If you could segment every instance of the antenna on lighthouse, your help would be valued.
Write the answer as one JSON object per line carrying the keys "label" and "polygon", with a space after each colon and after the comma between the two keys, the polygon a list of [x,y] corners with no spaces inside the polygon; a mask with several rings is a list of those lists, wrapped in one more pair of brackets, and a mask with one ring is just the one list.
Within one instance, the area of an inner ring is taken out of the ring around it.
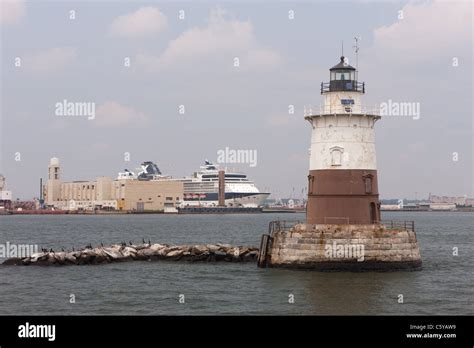
{"label": "antenna on lighthouse", "polygon": [[356,36],[354,37],[355,43],[356,44],[352,47],[355,49],[356,61],[356,80],[358,80],[358,56],[359,46],[358,42],[361,38],[360,36]]}

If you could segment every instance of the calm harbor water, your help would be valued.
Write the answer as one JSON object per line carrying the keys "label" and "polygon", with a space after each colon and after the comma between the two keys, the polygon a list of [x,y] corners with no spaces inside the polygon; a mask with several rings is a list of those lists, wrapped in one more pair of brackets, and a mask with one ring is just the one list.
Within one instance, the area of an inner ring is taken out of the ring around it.
{"label": "calm harbor water", "polygon": [[[473,290],[474,214],[449,212],[388,212],[383,214],[383,219],[414,220],[423,261],[423,270],[416,272],[371,272],[361,273],[339,272],[322,273],[318,272],[258,268],[252,263],[191,263],[169,262],[132,262],[92,266],[43,267],[0,267],[0,315],[94,315],[229,314],[386,314],[432,314],[460,315],[474,313]],[[304,220],[304,214],[252,214],[248,215],[178,215],[46,216],[0,216],[0,243],[34,244],[53,249],[83,247],[87,244],[108,244],[131,240],[139,243],[143,239],[172,244],[217,243],[258,246],[261,234],[266,232],[269,221],[279,219]],[[453,256],[452,247],[459,247],[459,256]],[[71,293],[75,295],[76,304],[69,303]],[[403,294],[404,304],[398,303],[398,294]],[[295,297],[293,305],[288,302],[290,293]],[[184,295],[185,303],[179,303],[180,294]]]}

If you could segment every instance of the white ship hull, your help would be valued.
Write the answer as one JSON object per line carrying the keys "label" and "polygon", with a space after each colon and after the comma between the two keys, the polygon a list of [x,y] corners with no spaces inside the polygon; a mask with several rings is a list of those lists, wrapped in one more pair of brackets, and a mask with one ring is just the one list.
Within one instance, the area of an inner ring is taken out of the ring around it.
{"label": "white ship hull", "polygon": [[[233,198],[225,198],[225,205],[229,207],[236,207],[255,208],[263,205],[263,203],[270,194],[268,193],[254,193],[243,196],[240,194]],[[187,199],[185,198],[181,206],[184,207],[188,206],[191,207],[195,207],[199,206],[204,207],[211,207],[218,206],[218,199],[205,199],[195,198]],[[226,197],[233,194],[226,192]]]}

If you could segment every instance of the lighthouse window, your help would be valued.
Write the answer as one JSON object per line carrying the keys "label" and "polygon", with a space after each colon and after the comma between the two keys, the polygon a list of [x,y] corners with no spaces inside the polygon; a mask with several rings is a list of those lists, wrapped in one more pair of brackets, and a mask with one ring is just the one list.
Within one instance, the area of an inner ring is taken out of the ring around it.
{"label": "lighthouse window", "polygon": [[342,162],[342,157],[343,149],[339,147],[335,147],[330,149],[331,157],[331,165],[334,166],[341,166]]}
{"label": "lighthouse window", "polygon": [[310,175],[308,175],[308,192],[309,194],[313,194],[313,188],[314,180],[314,176]]}
{"label": "lighthouse window", "polygon": [[332,165],[335,166],[340,166],[341,164],[341,152],[339,151],[333,151],[332,156]]}
{"label": "lighthouse window", "polygon": [[[353,72],[345,71],[343,72],[336,72],[335,74],[335,80],[354,80],[354,74]],[[332,75],[333,80],[334,79],[333,77],[334,75]]]}
{"label": "lighthouse window", "polygon": [[365,177],[365,190],[366,194],[371,194],[372,192],[372,177]]}

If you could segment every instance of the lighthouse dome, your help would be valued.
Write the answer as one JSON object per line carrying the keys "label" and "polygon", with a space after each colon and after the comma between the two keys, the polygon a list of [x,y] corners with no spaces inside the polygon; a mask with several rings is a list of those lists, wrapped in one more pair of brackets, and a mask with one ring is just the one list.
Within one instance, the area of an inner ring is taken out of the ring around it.
{"label": "lighthouse dome", "polygon": [[337,70],[352,70],[354,71],[357,70],[346,62],[346,58],[343,56],[340,57],[340,62],[336,65],[329,69],[330,71]]}

